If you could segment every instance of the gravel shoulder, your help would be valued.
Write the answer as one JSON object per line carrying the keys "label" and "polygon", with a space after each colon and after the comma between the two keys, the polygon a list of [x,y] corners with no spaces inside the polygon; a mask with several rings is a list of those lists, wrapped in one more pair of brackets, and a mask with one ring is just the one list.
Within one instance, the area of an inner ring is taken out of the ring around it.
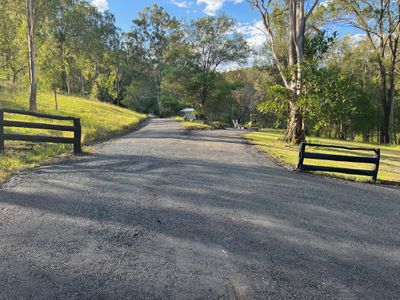
{"label": "gravel shoulder", "polygon": [[0,299],[53,299],[57,298],[96,299],[123,298],[146,299],[268,299],[287,298],[396,299],[400,294],[400,188],[356,183],[291,172],[274,164],[240,137],[240,132],[232,130],[198,132],[188,135],[175,120],[151,120],[145,127],[124,137],[100,145],[96,154],[37,169],[14,177],[0,192]]}

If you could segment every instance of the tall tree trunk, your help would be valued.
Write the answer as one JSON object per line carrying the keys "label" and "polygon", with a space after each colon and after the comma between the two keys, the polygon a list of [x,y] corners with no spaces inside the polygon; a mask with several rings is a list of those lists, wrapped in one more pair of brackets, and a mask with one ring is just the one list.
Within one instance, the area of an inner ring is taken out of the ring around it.
{"label": "tall tree trunk", "polygon": [[289,116],[287,127],[286,136],[285,140],[292,143],[297,144],[298,144],[305,140],[304,123],[303,117],[299,108],[297,104],[296,103],[295,99],[294,99],[289,102],[290,107],[290,111]]}
{"label": "tall tree trunk", "polygon": [[390,126],[390,111],[388,112],[386,107],[384,108],[383,109],[383,113],[381,122],[380,133],[380,143],[389,143],[390,141],[390,134],[389,130]]}
{"label": "tall tree trunk", "polygon": [[13,69],[13,77],[12,84],[13,82],[13,87],[17,87],[18,85],[18,78],[17,71],[16,73]]}
{"label": "tall tree trunk", "polygon": [[201,110],[199,116],[200,119],[204,120],[206,119],[205,112],[205,104],[207,100],[209,89],[208,85],[206,84],[204,84],[202,88],[201,98],[200,109]]}
{"label": "tall tree trunk", "polygon": [[35,0],[26,0],[27,25],[28,52],[29,60],[29,69],[30,89],[29,106],[29,110],[34,111],[37,109],[37,101],[36,103],[37,93],[36,71],[35,62],[35,55],[34,32],[34,13],[33,9]]}
{"label": "tall tree trunk", "polygon": [[289,103],[289,117],[287,125],[287,129],[285,139],[288,142],[298,144],[305,140],[304,121],[301,111],[297,104],[297,100],[301,95],[302,68],[303,50],[304,28],[305,24],[304,15],[304,5],[303,0],[298,1],[292,0],[289,3],[289,21],[288,25],[289,37],[289,57],[288,61],[291,72],[290,89],[293,94],[292,98]]}
{"label": "tall tree trunk", "polygon": [[83,97],[85,94],[85,79],[82,73],[80,73],[81,85],[81,93]]}
{"label": "tall tree trunk", "polygon": [[395,79],[396,65],[395,67],[397,57],[396,56],[392,57],[392,62],[389,71],[389,81],[387,101],[387,114],[389,115],[388,122],[388,133],[389,138],[388,143],[395,140],[395,136],[396,136],[395,132],[395,128],[391,128],[394,130],[394,134],[391,138],[390,133],[390,120],[394,118],[394,110],[395,86]]}
{"label": "tall tree trunk", "polygon": [[71,92],[70,82],[70,78],[68,73],[64,74],[67,76],[65,78],[66,82],[67,94],[70,94]]}
{"label": "tall tree trunk", "polygon": [[380,130],[380,137],[379,139],[380,143],[390,143],[390,122],[392,102],[394,97],[394,70],[389,70],[389,78],[387,78],[387,71],[385,67],[381,61],[380,64],[380,100],[382,111],[381,123]]}
{"label": "tall tree trunk", "polygon": [[298,105],[297,100],[301,97],[302,89],[302,73],[303,45],[307,21],[319,3],[319,0],[307,1],[307,8],[304,0],[290,0],[278,2],[282,4],[282,8],[286,11],[286,4],[288,9],[288,31],[289,35],[288,68],[291,74],[287,75],[284,69],[286,65],[281,62],[277,53],[277,47],[275,41],[275,36],[273,28],[273,13],[276,1],[258,0],[248,0],[248,2],[258,10],[261,15],[263,24],[268,37],[268,41],[272,54],[274,60],[285,87],[292,92],[292,96],[289,100],[289,113],[288,126],[285,139],[290,142],[299,143],[305,139],[305,133],[304,118]]}

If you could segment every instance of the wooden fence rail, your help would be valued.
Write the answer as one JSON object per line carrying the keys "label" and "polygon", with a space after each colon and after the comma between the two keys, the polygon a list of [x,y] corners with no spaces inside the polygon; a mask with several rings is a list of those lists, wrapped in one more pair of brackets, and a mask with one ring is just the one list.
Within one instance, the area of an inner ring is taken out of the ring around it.
{"label": "wooden fence rail", "polygon": [[[4,152],[5,140],[13,140],[35,142],[63,143],[68,144],[74,144],[74,153],[78,154],[82,152],[81,147],[81,128],[80,119],[78,118],[63,116],[52,115],[9,109],[0,109],[0,152]],[[49,136],[34,135],[12,134],[4,134],[4,127],[24,128],[43,129],[74,132],[74,137],[72,138]],[[56,120],[60,120],[73,121],[73,126],[38,123],[4,120],[5,113],[10,114],[15,114],[31,116],[41,118]]]}
{"label": "wooden fence rail", "polygon": [[[374,182],[377,180],[380,158],[380,149],[376,148],[364,148],[350,147],[331,145],[325,145],[309,143],[302,143],[300,146],[299,155],[299,159],[297,169],[301,171],[321,171],[341,173],[357,175],[371,176]],[[370,164],[374,164],[374,170],[357,169],[334,167],[323,166],[313,165],[304,164],[304,159],[326,160],[333,161],[349,162]],[[330,148],[360,151],[370,151],[374,152],[374,157],[362,156],[351,156],[343,155],[329,154],[306,152],[306,146],[316,147],[323,148]]]}

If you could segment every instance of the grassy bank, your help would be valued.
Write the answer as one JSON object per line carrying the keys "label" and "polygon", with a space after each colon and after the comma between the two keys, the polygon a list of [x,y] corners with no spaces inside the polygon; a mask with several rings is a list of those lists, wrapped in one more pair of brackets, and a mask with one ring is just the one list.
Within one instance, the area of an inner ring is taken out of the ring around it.
{"label": "grassy bank", "polygon": [[[80,118],[82,126],[82,140],[84,145],[97,141],[105,140],[130,129],[138,125],[147,116],[109,104],[74,96],[58,95],[58,109],[56,112],[54,97],[53,93],[39,93],[38,98],[38,111],[42,113],[72,116]],[[0,156],[0,183],[5,181],[18,170],[34,167],[39,165],[47,158],[72,151],[72,145],[56,144],[36,144],[10,141],[6,142],[4,154]],[[24,92],[8,89],[0,89],[0,108],[9,108],[25,110],[28,108],[28,94]],[[6,128],[6,133],[14,133],[49,135],[71,137],[73,133],[61,133],[56,131],[37,129]],[[55,124],[71,124],[71,122],[55,121],[25,116],[10,115],[6,114],[5,119],[9,119],[21,121],[28,121]]]}
{"label": "grassy bank", "polygon": [[[400,183],[400,145],[385,145],[369,143],[352,142],[332,139],[309,137],[307,142],[354,147],[381,148],[381,159],[380,168],[378,176],[378,180]],[[298,159],[298,146],[290,145],[283,141],[284,134],[284,130],[266,129],[259,132],[248,133],[244,136],[255,144],[259,145],[264,152],[276,159],[286,166],[296,167]],[[325,161],[319,160],[318,164],[326,166],[349,167],[353,167],[363,169],[371,168],[371,165],[354,163]],[[370,152],[356,151],[351,151],[346,153],[339,149],[336,150],[332,149],[313,149],[314,152],[347,155],[356,154],[363,155],[370,154]],[[358,181],[370,181],[370,177],[341,174],[328,174],[343,178]],[[310,164],[315,162],[312,160],[306,160]]]}

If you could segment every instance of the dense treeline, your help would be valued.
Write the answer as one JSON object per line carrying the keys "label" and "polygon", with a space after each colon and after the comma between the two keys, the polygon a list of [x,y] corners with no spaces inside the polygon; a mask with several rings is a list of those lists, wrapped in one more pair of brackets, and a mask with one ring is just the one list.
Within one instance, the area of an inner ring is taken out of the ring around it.
{"label": "dense treeline", "polygon": [[[370,9],[381,4],[371,0],[361,6],[356,0],[331,0],[328,5],[318,5],[318,1],[312,2],[308,11],[296,11],[293,0],[277,3],[269,8],[263,0],[248,1],[253,8],[259,12],[267,39],[265,47],[256,53],[250,48],[244,36],[238,33],[236,22],[225,15],[202,18],[188,22],[176,19],[156,5],[147,8],[134,19],[130,30],[124,33],[116,27],[113,15],[107,12],[100,12],[86,1],[72,0],[3,0],[0,9],[0,79],[2,85],[25,88],[31,87],[30,109],[35,110],[36,90],[52,90],[57,100],[57,93],[76,94],[92,97],[143,112],[166,116],[178,114],[180,109],[189,106],[196,108],[198,118],[229,123],[236,118],[242,123],[251,121],[261,126],[287,128],[287,141],[298,143],[308,134],[346,139],[361,138],[366,141],[397,142],[396,132],[400,132],[400,117],[398,67],[399,17],[396,4],[388,0],[383,1],[383,6]],[[336,19],[352,25],[365,33],[358,41],[350,35],[342,36],[322,30],[328,21]],[[237,67],[235,71],[225,71],[232,63]],[[299,0],[295,3],[309,3],[304,0]]]}
{"label": "dense treeline", "polygon": [[[106,13],[101,13],[85,1],[67,0],[54,0],[50,1],[32,0],[24,0],[11,1],[3,0],[0,9],[0,61],[2,80],[6,80],[14,86],[26,86],[31,83],[30,74],[37,74],[35,79],[39,89],[86,95],[90,94],[106,101],[118,102],[122,97],[122,91],[119,86],[121,81],[121,67],[122,35],[116,28],[113,15]],[[32,55],[34,62],[33,68],[28,58]],[[27,46],[27,35],[32,44]],[[30,56],[28,52],[33,52]]]}

